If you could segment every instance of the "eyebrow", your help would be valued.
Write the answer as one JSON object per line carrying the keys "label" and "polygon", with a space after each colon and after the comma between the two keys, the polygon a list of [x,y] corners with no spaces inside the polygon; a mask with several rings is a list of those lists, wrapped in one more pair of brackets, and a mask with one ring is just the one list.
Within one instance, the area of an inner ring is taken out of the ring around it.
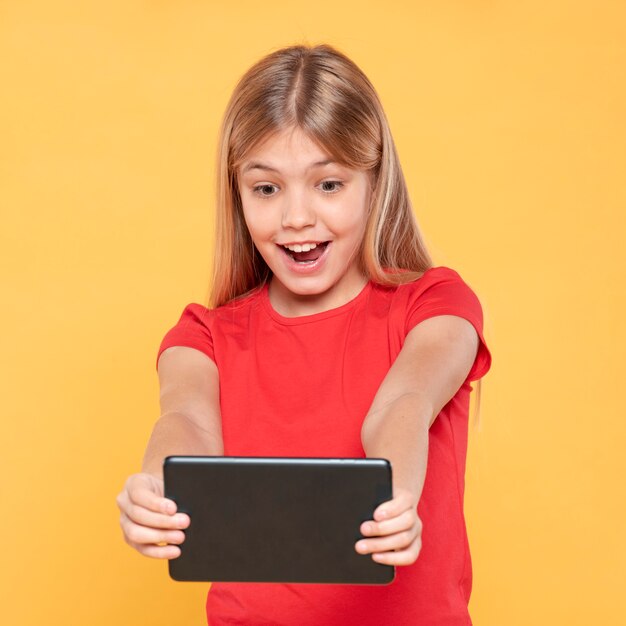
{"label": "eyebrow", "polygon": [[[258,162],[251,162],[242,170],[242,174],[244,174],[251,170],[256,169],[277,173],[279,173],[278,169],[273,168],[268,165]],[[336,162],[331,159],[314,162],[306,168],[306,172],[312,168],[324,166]]]}

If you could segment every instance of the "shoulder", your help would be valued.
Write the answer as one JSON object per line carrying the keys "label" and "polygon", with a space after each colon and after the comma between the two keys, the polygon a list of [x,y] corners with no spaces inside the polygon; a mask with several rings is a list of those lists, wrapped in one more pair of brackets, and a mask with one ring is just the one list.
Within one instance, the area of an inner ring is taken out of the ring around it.
{"label": "shoulder", "polygon": [[420,278],[399,286],[395,291],[392,309],[398,326],[402,325],[401,333],[405,336],[418,324],[430,318],[449,315],[465,319],[474,327],[479,339],[479,345],[477,357],[470,373],[469,380],[475,380],[485,374],[490,367],[491,356],[483,334],[483,310],[479,299],[475,292],[456,270],[444,266],[429,268]]}
{"label": "shoulder", "polygon": [[222,322],[226,320],[231,322],[236,318],[247,315],[250,311],[255,309],[259,302],[259,298],[262,288],[256,288],[256,289],[238,298],[232,300],[216,308],[211,308],[205,305],[193,302],[186,305],[178,322],[187,325],[197,324],[209,328],[216,323]]}
{"label": "shoulder", "polygon": [[417,280],[402,286],[406,292],[404,297],[410,314],[413,318],[411,326],[426,317],[430,317],[436,314],[441,315],[449,314],[467,318],[478,326],[482,326],[482,308],[475,292],[456,270],[443,266],[437,266],[429,269]]}
{"label": "shoulder", "polygon": [[[394,362],[406,346],[404,359],[427,361],[431,358],[433,346],[445,346],[444,351],[453,343],[453,350],[466,350],[465,346],[475,347],[477,334],[479,341],[474,362],[466,378],[467,382],[479,379],[490,369],[491,355],[483,336],[483,317],[481,305],[473,290],[455,269],[444,266],[431,267],[419,275],[398,286],[386,286],[372,282],[372,295],[368,302],[367,312],[370,316],[384,321],[386,346]],[[468,321],[475,332],[459,319],[440,319],[445,316],[453,316]],[[431,320],[426,324],[422,324],[418,331],[416,327],[427,320]]]}
{"label": "shoulder", "polygon": [[483,321],[482,307],[475,292],[455,269],[444,266],[437,266],[428,269],[420,277],[395,287],[385,287],[377,285],[373,288],[381,298],[387,301],[389,320],[392,326],[405,336],[414,326],[428,318],[440,315],[455,315],[469,320],[477,328],[482,329]]}
{"label": "shoulder", "polygon": [[216,308],[210,308],[202,304],[194,302],[187,304],[175,325],[169,329],[163,338],[157,352],[157,362],[163,351],[172,346],[182,346],[191,347],[203,352],[215,361],[215,339],[221,335],[235,335],[239,332],[247,332],[251,311],[255,309],[259,300],[260,288],[252,292]]}
{"label": "shoulder", "polygon": [[428,269],[419,277],[413,280],[403,284],[398,287],[399,290],[414,293],[424,292],[429,288],[433,286],[447,283],[452,284],[465,284],[459,273],[454,269],[444,266],[436,266]]}

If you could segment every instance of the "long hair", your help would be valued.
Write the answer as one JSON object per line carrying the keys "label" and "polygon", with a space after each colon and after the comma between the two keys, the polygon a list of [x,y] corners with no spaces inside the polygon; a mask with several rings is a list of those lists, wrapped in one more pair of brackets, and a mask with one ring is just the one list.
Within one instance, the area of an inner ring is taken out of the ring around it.
{"label": "long hair", "polygon": [[351,168],[369,171],[372,175],[372,192],[364,238],[359,250],[358,261],[365,277],[383,285],[398,285],[418,278],[432,263],[414,216],[406,184],[388,122],[374,87],[354,62],[333,47],[325,44],[316,46],[294,45],[268,54],[249,69],[236,86],[225,111],[220,131],[217,159],[217,179],[216,236],[210,306],[217,307],[243,295],[266,282],[272,273],[254,246],[245,224],[238,187],[238,169],[252,149],[274,133],[297,126],[319,145],[329,152],[333,159]]}

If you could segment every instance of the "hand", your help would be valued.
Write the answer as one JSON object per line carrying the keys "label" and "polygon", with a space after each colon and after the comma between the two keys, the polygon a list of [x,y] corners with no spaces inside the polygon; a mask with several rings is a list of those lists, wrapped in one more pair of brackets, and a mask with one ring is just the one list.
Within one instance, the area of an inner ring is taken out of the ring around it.
{"label": "hand", "polygon": [[369,520],[363,523],[360,528],[361,533],[365,538],[358,541],[355,545],[356,551],[362,554],[372,554],[372,559],[377,562],[389,565],[410,565],[416,561],[421,549],[422,544],[421,539],[422,523],[417,514],[417,504],[413,495],[407,490],[396,490],[396,495],[393,499],[383,503],[374,511],[373,520]]}
{"label": "hand", "polygon": [[149,473],[137,473],[128,478],[122,491],[115,500],[121,512],[120,523],[126,543],[147,557],[170,559],[177,558],[182,553],[178,545],[183,543],[186,534],[181,530],[190,524],[189,516],[182,513],[176,513],[177,509],[175,502],[163,497],[164,491],[163,480]]}

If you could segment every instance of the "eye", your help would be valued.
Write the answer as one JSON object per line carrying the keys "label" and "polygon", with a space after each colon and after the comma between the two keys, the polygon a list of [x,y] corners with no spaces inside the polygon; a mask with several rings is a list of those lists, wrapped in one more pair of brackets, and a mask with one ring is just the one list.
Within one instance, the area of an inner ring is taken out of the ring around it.
{"label": "eye", "polygon": [[321,183],[322,188],[325,193],[335,193],[339,191],[343,187],[344,183],[336,180],[328,180]]}
{"label": "eye", "polygon": [[265,198],[270,197],[275,194],[271,192],[275,187],[275,185],[269,184],[264,184],[253,187],[252,191],[257,195]]}

